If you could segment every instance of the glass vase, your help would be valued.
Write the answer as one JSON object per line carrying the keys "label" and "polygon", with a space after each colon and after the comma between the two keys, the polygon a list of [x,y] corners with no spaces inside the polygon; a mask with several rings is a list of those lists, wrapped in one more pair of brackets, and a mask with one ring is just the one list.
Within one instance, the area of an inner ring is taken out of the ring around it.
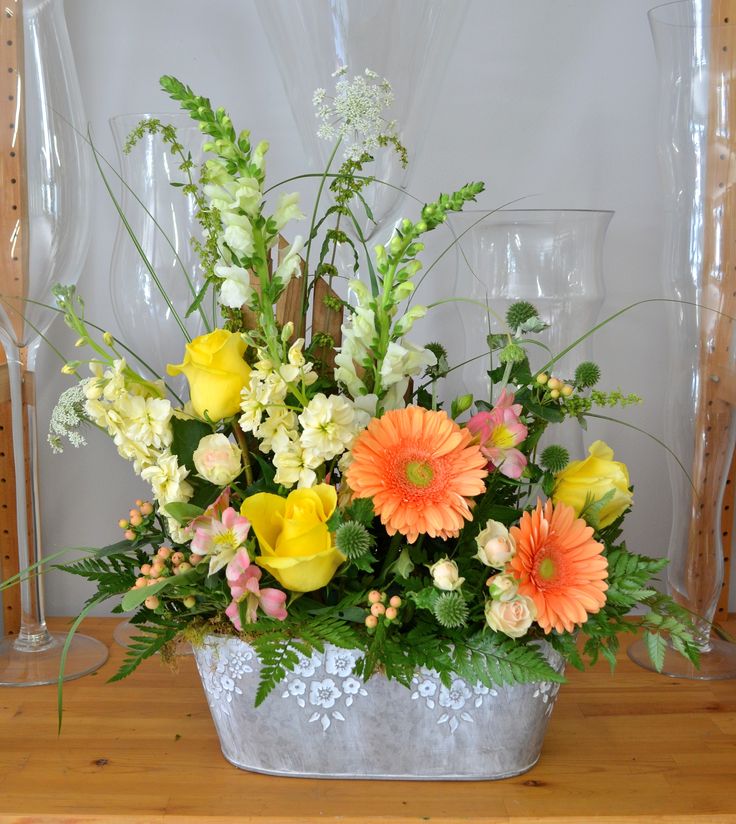
{"label": "glass vase", "polygon": [[[662,669],[667,675],[704,679],[736,677],[736,646],[711,636],[711,625],[724,577],[721,506],[736,435],[736,381],[733,319],[736,315],[736,101],[736,19],[719,0],[709,5],[697,1],[672,3],[655,8],[649,14],[659,70],[659,147],[667,200],[663,270],[666,293],[681,302],[673,307],[670,335],[673,368],[668,383],[670,399],[665,405],[665,440],[678,455],[685,469],[672,460],[669,467],[673,498],[673,517],[668,553],[667,579],[669,591],[677,602],[696,615],[697,641],[701,653],[699,670],[669,649]],[[651,668],[643,643],[631,647],[629,654],[640,665]]]}
{"label": "glass vase", "polygon": [[[334,145],[317,136],[318,122],[312,100],[315,88],[324,87],[330,93],[333,73],[346,66],[349,76],[362,74],[367,67],[391,82],[395,99],[387,118],[396,120],[400,137],[408,152],[408,167],[402,167],[397,154],[389,149],[378,151],[375,162],[366,167],[367,173],[392,185],[372,184],[362,192],[372,214],[372,219],[360,205],[354,211],[364,237],[373,237],[399,208],[422,145],[433,109],[432,100],[439,92],[452,50],[468,7],[467,0],[301,0],[256,0],[256,7],[283,80],[285,89],[312,172],[323,173]],[[333,161],[332,172],[336,171],[342,160],[341,156]]]}
{"label": "glass vase", "polygon": [[[141,121],[155,119],[175,127],[179,142],[190,155],[195,167],[192,172],[195,177],[203,158],[203,137],[198,127],[187,114],[178,112],[169,114],[126,114],[111,118],[110,122],[124,183],[120,204],[130,227],[130,231],[120,221],[114,241],[110,269],[110,299],[122,340],[146,361],[147,367],[142,367],[147,377],[166,377],[166,364],[182,362],[186,340],[179,321],[191,338],[202,334],[213,322],[213,305],[211,301],[186,318],[186,314],[203,282],[198,255],[192,245],[192,239],[202,237],[196,217],[197,206],[193,195],[183,193],[180,183],[186,182],[185,173],[180,170],[181,157],[173,155],[159,134],[146,133],[129,151],[123,151],[127,138]],[[185,378],[167,379],[179,395],[185,384]],[[145,261],[131,239],[132,231],[145,255]]]}
{"label": "glass vase", "polygon": [[[41,510],[38,495],[38,464],[34,380],[39,344],[57,313],[41,304],[53,304],[51,289],[55,283],[74,284],[78,278],[88,249],[90,222],[90,182],[91,160],[83,135],[86,122],[61,0],[27,0],[4,9],[4,25],[8,26],[15,12],[23,17],[15,22],[16,35],[5,42],[25,58],[15,70],[13,96],[17,106],[10,158],[21,160],[18,177],[11,178],[13,227],[5,238],[0,336],[6,357],[10,391],[19,570],[42,561]],[[32,573],[21,584],[21,623],[19,633],[0,642],[0,686],[26,686],[57,682],[66,633],[50,633],[46,627],[42,574]],[[76,634],[65,658],[64,678],[72,679],[93,671],[107,659],[107,648],[95,639]]]}
{"label": "glass vase", "polygon": [[[110,271],[110,298],[122,341],[144,359],[147,366],[137,365],[150,378],[164,377],[177,394],[182,395],[186,385],[186,377],[166,377],[166,364],[182,362],[186,340],[179,321],[192,339],[215,325],[212,303],[186,317],[187,311],[203,282],[199,259],[191,240],[201,236],[194,196],[183,192],[180,184],[186,179],[179,167],[182,157],[174,156],[159,134],[147,132],[129,151],[124,150],[128,136],[144,120],[156,119],[175,127],[178,141],[195,164],[192,174],[196,175],[203,158],[201,131],[186,113],[126,114],[111,118],[110,122],[124,184],[120,204],[130,227],[130,233],[121,220],[114,240]],[[139,630],[126,620],[115,627],[114,640],[126,647]],[[145,261],[129,236],[132,231],[145,255]]]}
{"label": "glass vase", "polygon": [[[504,331],[507,308],[516,301],[529,301],[550,328],[533,337],[549,348],[530,347],[531,369],[537,369],[595,325],[605,297],[603,274],[603,247],[608,226],[613,215],[612,211],[540,209],[536,210],[498,210],[485,216],[480,212],[466,212],[452,219],[459,241],[458,246],[460,259],[456,292],[486,306],[463,304],[466,365],[463,370],[463,386],[477,398],[489,403],[495,402],[488,372],[493,367],[486,340],[490,331]],[[565,446],[574,460],[584,458],[582,430],[574,420],[550,427],[546,440]],[[591,359],[591,346],[588,338],[554,365],[552,373],[563,379],[571,379],[578,363]]]}

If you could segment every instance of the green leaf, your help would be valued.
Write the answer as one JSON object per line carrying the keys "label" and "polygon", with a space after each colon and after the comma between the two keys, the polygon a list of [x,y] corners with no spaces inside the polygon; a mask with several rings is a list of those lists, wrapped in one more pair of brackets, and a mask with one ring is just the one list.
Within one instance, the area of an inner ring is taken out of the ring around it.
{"label": "green leaf", "polygon": [[125,659],[119,670],[109,679],[108,683],[119,681],[131,674],[145,659],[152,656],[168,643],[174,640],[178,632],[178,628],[167,625],[138,625],[142,633],[131,638],[126,651]]}
{"label": "green leaf", "polygon": [[205,510],[200,507],[188,503],[178,502],[173,502],[161,508],[170,517],[177,521],[179,525],[184,526],[197,517],[203,514]]}
{"label": "green leaf", "polygon": [[172,453],[176,455],[179,465],[184,466],[191,471],[196,471],[192,456],[202,438],[213,433],[212,426],[202,421],[195,419],[187,419],[172,417],[170,423],[172,429],[173,437],[171,448]]}
{"label": "green leaf", "polygon": [[667,644],[663,636],[657,633],[647,631],[644,635],[644,638],[648,653],[650,659],[657,672],[661,672],[663,668]]}
{"label": "green leaf", "polygon": [[64,674],[68,652],[75,634],[80,625],[92,608],[106,600],[109,596],[100,594],[93,598],[86,604],[72,624],[67,635],[60,657],[58,682],[57,687],[58,734],[60,734],[62,725],[63,707],[63,694]]}
{"label": "green leaf", "polygon": [[367,527],[371,525],[375,515],[372,499],[368,498],[360,498],[354,500],[347,509],[346,513],[349,519],[360,523]]}
{"label": "green leaf", "polygon": [[557,407],[553,406],[544,406],[529,397],[525,403],[528,410],[541,419],[551,423],[561,423],[565,416],[563,411]]}
{"label": "green leaf", "polygon": [[123,598],[121,604],[123,611],[126,612],[133,610],[140,606],[148,596],[156,594],[165,588],[174,580],[174,576],[163,579],[155,584],[148,586],[136,588],[128,591]]}

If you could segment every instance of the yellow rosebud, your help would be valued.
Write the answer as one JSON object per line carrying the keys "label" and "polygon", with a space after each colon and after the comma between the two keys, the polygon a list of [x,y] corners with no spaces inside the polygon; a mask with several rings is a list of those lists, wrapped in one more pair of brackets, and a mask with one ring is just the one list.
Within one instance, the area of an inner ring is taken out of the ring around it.
{"label": "yellow rosebud", "polygon": [[198,416],[205,417],[205,411],[211,420],[217,421],[235,414],[240,410],[240,390],[248,383],[250,368],[243,358],[246,346],[241,336],[223,329],[217,329],[210,333],[197,337],[186,345],[184,361],[177,365],[169,364],[166,369],[169,375],[175,376],[183,372],[188,380],[192,407]]}
{"label": "yellow rosebud", "polygon": [[326,523],[336,509],[337,497],[334,487],[327,484],[321,484],[314,487],[294,490],[286,498],[270,493],[259,493],[246,499],[241,506],[241,514],[250,521],[259,543],[261,554],[255,558],[256,563],[268,571],[286,589],[297,592],[310,592],[325,586],[333,577],[337,569],[346,559],[334,546]]}
{"label": "yellow rosebud", "polygon": [[605,527],[614,521],[632,504],[633,496],[629,489],[630,479],[627,467],[624,463],[613,460],[614,454],[613,450],[601,440],[597,440],[589,448],[589,457],[584,460],[571,462],[567,467],[555,476],[556,481],[551,500],[556,504],[561,502],[573,507],[577,516],[583,509],[588,498],[599,500],[612,490],[614,494],[601,510],[598,523],[600,527]]}

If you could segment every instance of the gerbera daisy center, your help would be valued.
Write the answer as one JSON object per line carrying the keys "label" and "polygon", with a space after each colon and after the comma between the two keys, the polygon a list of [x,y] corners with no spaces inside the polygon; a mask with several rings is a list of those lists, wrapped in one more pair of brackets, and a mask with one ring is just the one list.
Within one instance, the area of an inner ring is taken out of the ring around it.
{"label": "gerbera daisy center", "polygon": [[407,480],[414,486],[420,488],[426,488],[431,484],[434,478],[434,470],[428,461],[412,460],[405,465],[405,472]]}
{"label": "gerbera daisy center", "polygon": [[554,560],[549,555],[542,560],[537,569],[537,576],[545,581],[550,581],[555,577],[556,567]]}

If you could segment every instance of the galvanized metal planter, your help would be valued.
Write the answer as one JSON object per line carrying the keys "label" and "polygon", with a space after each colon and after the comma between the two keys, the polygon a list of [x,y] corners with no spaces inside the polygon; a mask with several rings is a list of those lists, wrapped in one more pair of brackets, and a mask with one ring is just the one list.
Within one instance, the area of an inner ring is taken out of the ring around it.
{"label": "galvanized metal planter", "polygon": [[[225,758],[239,768],[277,775],[329,778],[472,780],[505,778],[525,772],[537,762],[560,684],[543,682],[491,689],[456,678],[448,689],[432,671],[418,670],[409,689],[378,675],[364,683],[352,674],[359,652],[329,647],[308,659],[303,657],[298,667],[256,710],[253,702],[259,679],[260,664],[251,646],[235,638],[210,636],[193,651]],[[556,670],[563,671],[563,658],[544,643],[544,654]]]}

